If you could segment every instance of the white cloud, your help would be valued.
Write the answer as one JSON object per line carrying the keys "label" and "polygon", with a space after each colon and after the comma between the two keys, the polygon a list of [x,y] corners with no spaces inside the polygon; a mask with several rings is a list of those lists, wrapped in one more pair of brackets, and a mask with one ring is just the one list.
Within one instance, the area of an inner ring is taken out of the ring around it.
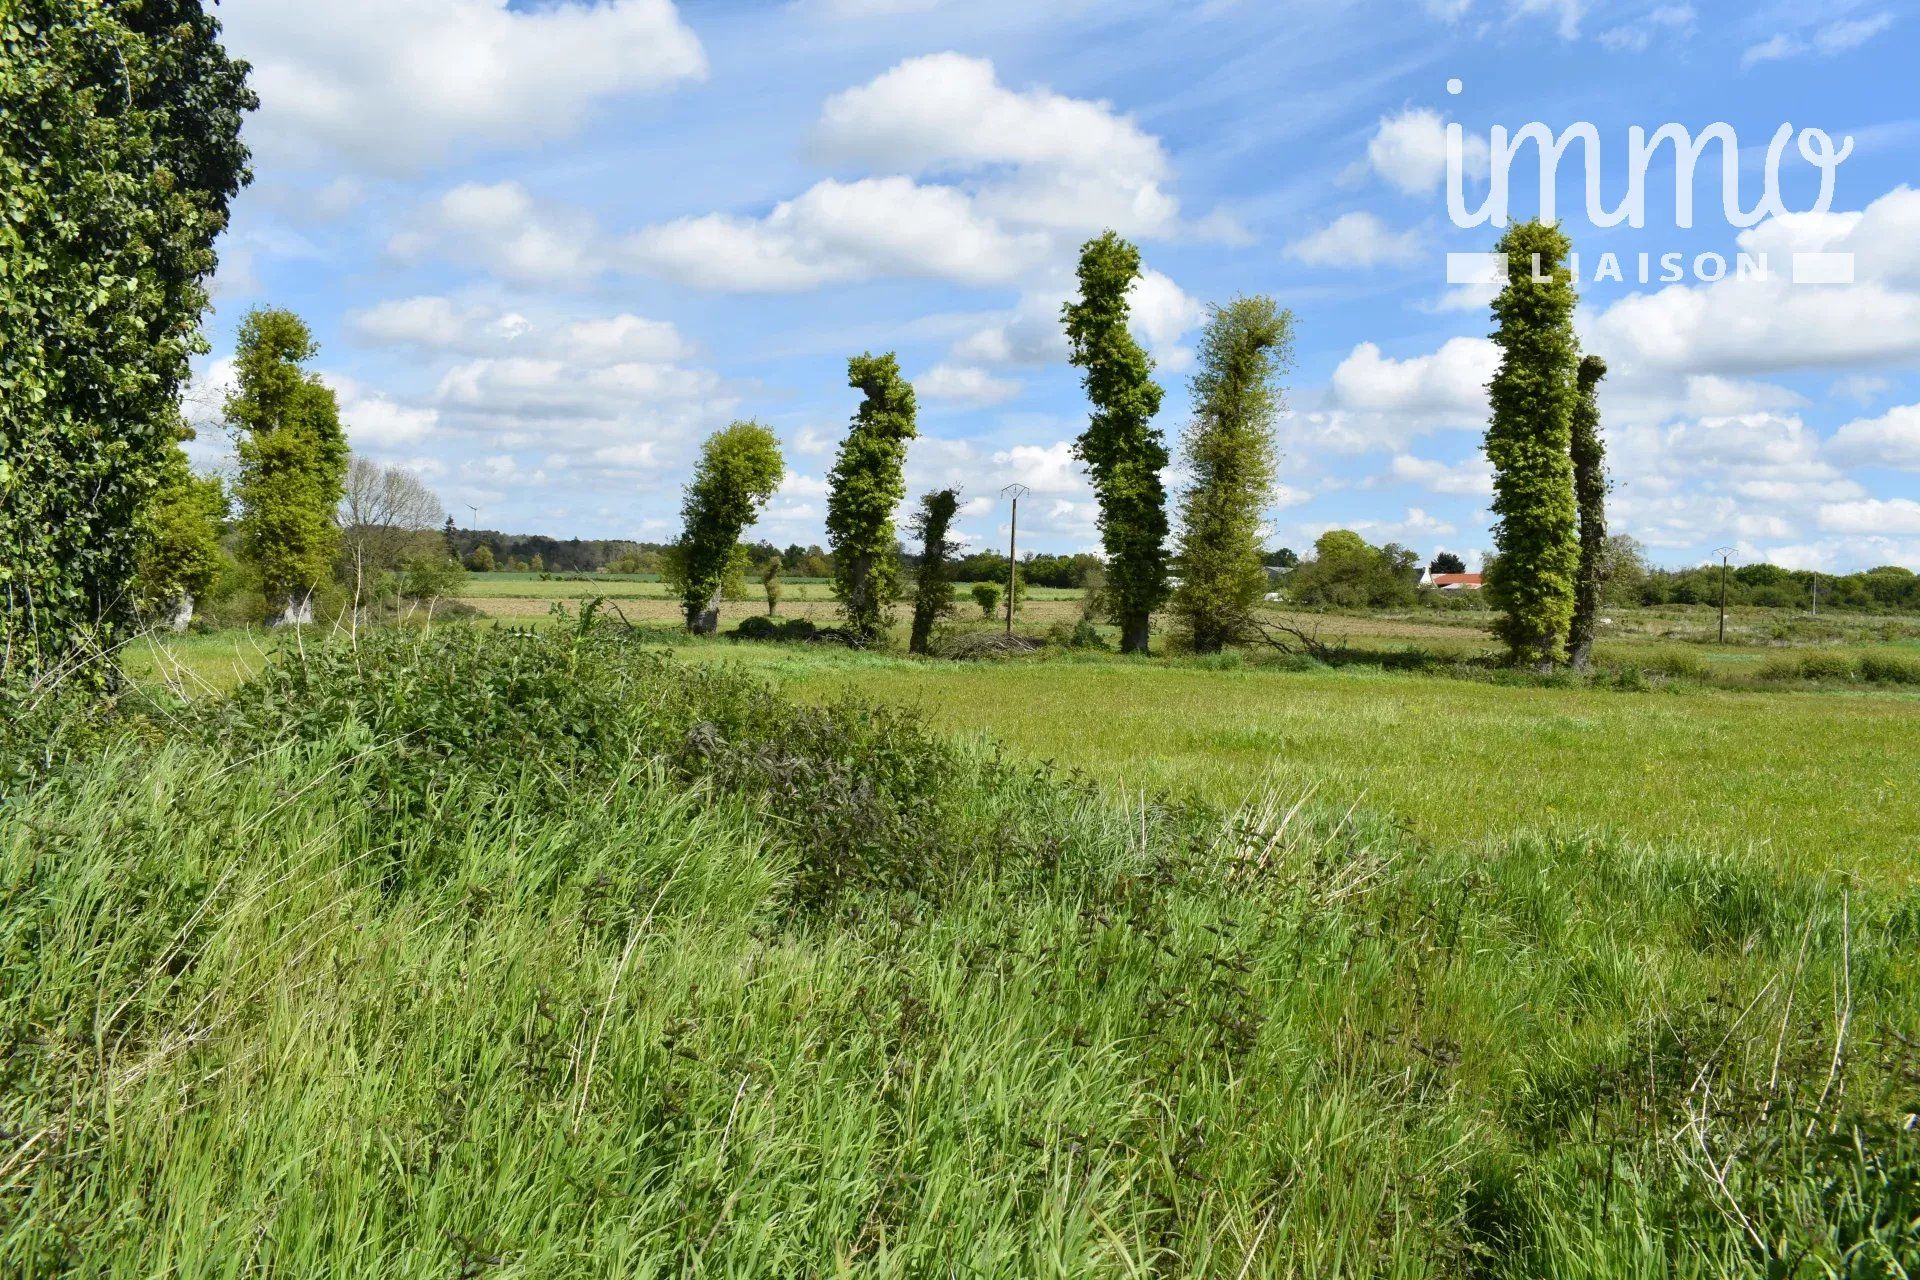
{"label": "white cloud", "polygon": [[827,101],[815,132],[814,149],[826,162],[876,171],[872,177],[827,179],[759,216],[719,211],[644,228],[626,241],[624,259],[633,266],[699,287],[738,292],[794,291],[877,278],[924,278],[979,285],[1019,282],[1065,260],[1081,238],[1109,227],[1134,236],[1163,236],[1182,231],[1218,237],[1244,235],[1224,214],[1181,228],[1178,202],[1163,189],[1171,170],[1161,142],[1105,102],[1069,98],[1044,89],[1014,90],[1000,84],[992,63],[950,52],[914,58]]}
{"label": "white cloud", "polygon": [[1749,47],[1743,52],[1741,64],[1744,69],[1765,62],[1782,60],[1809,54],[1834,56],[1862,46],[1891,27],[1896,19],[1891,12],[1882,12],[1868,17],[1840,19],[1819,27],[1806,36],[1794,33],[1780,33]]}
{"label": "white cloud", "polygon": [[1018,397],[1023,387],[1017,381],[995,378],[985,370],[975,366],[938,364],[913,380],[916,391],[924,400],[945,401],[974,406],[989,406],[1003,404]]}
{"label": "white cloud", "polygon": [[1394,457],[1390,466],[1390,475],[1397,481],[1418,485],[1439,494],[1476,497],[1486,497],[1492,495],[1492,472],[1484,457],[1477,457],[1452,465],[1403,454]]}
{"label": "white cloud", "polygon": [[647,228],[629,239],[627,256],[637,266],[697,287],[739,292],[780,292],[885,276],[946,279],[969,284],[1003,283],[1030,271],[1048,252],[1043,236],[1008,230],[982,214],[966,193],[897,176],[845,182],[828,179],[758,219],[715,213]]}
{"label": "white cloud", "polygon": [[1405,263],[1418,258],[1420,240],[1416,231],[1392,232],[1380,218],[1370,212],[1358,211],[1343,214],[1328,226],[1291,243],[1286,248],[1286,255],[1309,265],[1334,267],[1367,268],[1386,263]]}
{"label": "white cloud", "polygon": [[342,400],[341,419],[350,443],[357,447],[370,446],[376,449],[390,449],[397,446],[414,444],[434,434],[440,420],[435,409],[401,405],[383,394],[373,392]]}
{"label": "white cloud", "polygon": [[1071,442],[1061,441],[1048,446],[1019,445],[993,454],[993,462],[1007,474],[1009,479],[1025,484],[1038,493],[1048,494],[1067,493],[1085,493],[1087,486],[1084,470],[1074,456]]}
{"label": "white cloud", "polygon": [[[1734,373],[1907,363],[1920,358],[1920,192],[1901,186],[1857,212],[1776,217],[1738,234],[1739,251],[1767,255],[1768,279],[1729,277],[1709,284],[1675,284],[1654,292],[1632,294],[1611,305],[1587,326],[1586,345],[1615,359],[1652,370]],[[1791,284],[1791,258],[1796,250],[1852,253],[1856,284],[1817,286]]]}
{"label": "white cloud", "polygon": [[944,0],[794,0],[793,8],[835,20],[850,20],[925,12],[938,7]]}
{"label": "white cloud", "polygon": [[[956,361],[991,365],[1050,366],[1064,364],[1070,356],[1062,320],[1062,309],[1072,295],[1065,285],[1054,289],[1029,291],[1014,308],[966,334],[954,344],[951,354]],[[1176,371],[1190,362],[1191,352],[1178,345],[1206,321],[1207,307],[1163,273],[1148,267],[1129,289],[1129,328],[1165,368]]]}
{"label": "white cloud", "polygon": [[1870,498],[1824,505],[1820,508],[1819,523],[1822,528],[1836,533],[1887,536],[1903,536],[1920,535],[1920,501],[1904,498],[1884,500]]}
{"label": "white cloud", "polygon": [[1425,422],[1444,422],[1459,425],[1484,423],[1487,415],[1486,386],[1498,364],[1498,350],[1490,340],[1464,337],[1447,340],[1436,353],[1398,360],[1385,356],[1375,343],[1361,343],[1335,368],[1331,385],[1337,406],[1350,410],[1395,414]]}
{"label": "white cloud", "polygon": [[415,172],[467,149],[534,145],[573,133],[597,105],[623,95],[664,89],[704,76],[707,64],[699,41],[681,20],[671,0],[609,0],[512,9],[506,0],[329,0],[325,3],[260,1],[226,6],[219,11],[230,49],[250,61],[263,106],[248,131],[268,156],[301,162],[333,160],[386,172]]}
{"label": "white cloud", "polygon": [[[1448,171],[1445,123],[1439,113],[1429,108],[1409,108],[1396,115],[1381,119],[1367,147],[1368,162],[1378,175],[1407,194],[1422,195],[1439,188]],[[1486,140],[1468,133],[1463,142],[1463,165],[1468,175],[1479,176],[1489,172],[1490,152]]]}
{"label": "white cloud", "polygon": [[505,181],[491,184],[469,183],[455,187],[418,213],[411,228],[391,237],[388,251],[406,262],[436,256],[479,262],[500,277],[525,285],[548,286],[578,283],[602,272],[607,264],[591,219],[541,204],[519,182]]}
{"label": "white cloud", "polygon": [[1887,468],[1920,471],[1920,404],[1893,407],[1877,418],[1855,420],[1842,425],[1826,445],[1827,456],[1842,466]]}
{"label": "white cloud", "polygon": [[474,355],[536,355],[594,366],[633,362],[669,362],[686,358],[692,352],[673,324],[625,313],[581,319],[530,319],[521,313],[484,303],[431,295],[389,300],[347,315],[347,325],[359,340],[370,344]]}
{"label": "white cloud", "polygon": [[1611,50],[1637,53],[1646,51],[1656,40],[1683,37],[1692,31],[1697,15],[1690,4],[1657,7],[1640,19],[1618,25],[1603,32],[1597,37],[1602,46]]}

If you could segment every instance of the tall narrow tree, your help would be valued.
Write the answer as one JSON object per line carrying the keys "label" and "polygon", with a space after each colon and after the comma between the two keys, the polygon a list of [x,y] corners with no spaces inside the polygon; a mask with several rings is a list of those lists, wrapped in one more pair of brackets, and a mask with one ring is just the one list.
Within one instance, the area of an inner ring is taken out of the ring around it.
{"label": "tall narrow tree", "polygon": [[1507,259],[1507,284],[1492,304],[1501,363],[1489,387],[1491,418],[1484,445],[1494,472],[1494,538],[1498,553],[1486,588],[1502,615],[1495,627],[1515,660],[1546,670],[1561,657],[1571,620],[1579,555],[1570,448],[1575,389],[1576,346],[1572,322],[1576,298],[1565,262],[1571,244],[1557,227],[1535,221],[1513,225],[1496,246]]}
{"label": "tall narrow tree", "polygon": [[955,595],[951,561],[958,548],[949,536],[951,523],[957,512],[959,503],[958,489],[946,488],[925,494],[909,528],[921,543],[920,559],[916,581],[910,653],[928,654],[933,629],[938,621],[952,611]]}
{"label": "tall narrow tree", "polygon": [[349,455],[334,392],[304,367],[319,350],[305,323],[289,310],[256,309],[244,319],[237,342],[235,388],[225,401],[225,420],[235,439],[239,470],[236,494],[241,507],[240,527],[243,556],[257,573],[272,619],[282,626],[311,621],[313,593],[327,580],[342,537],[335,511],[344,494]]}
{"label": "tall narrow tree", "polygon": [[1584,671],[1590,666],[1607,558],[1605,447],[1601,435],[1596,389],[1608,370],[1605,361],[1598,356],[1589,354],[1580,361],[1576,375],[1576,399],[1572,414],[1570,447],[1579,530],[1579,555],[1574,606],[1569,635],[1569,659],[1573,666]]}
{"label": "tall narrow tree", "polygon": [[1181,580],[1170,605],[1192,650],[1212,654],[1245,634],[1267,582],[1262,540],[1262,519],[1273,499],[1277,454],[1273,427],[1284,402],[1278,378],[1291,359],[1292,315],[1267,297],[1251,297],[1214,309],[1201,342],[1199,371],[1192,380],[1194,413],[1181,442],[1192,480],[1181,496],[1177,563]]}
{"label": "tall narrow tree", "polygon": [[[211,7],[198,0],[147,0],[143,3],[12,0],[0,4],[0,402],[0,668],[66,669],[80,655],[109,652],[135,620],[143,512],[174,466],[178,402],[191,355],[205,349],[198,325],[231,199],[250,178],[240,120],[257,103],[246,85],[246,65],[227,57]],[[109,679],[107,665],[85,664],[82,679]]]}
{"label": "tall narrow tree", "polygon": [[1151,422],[1161,406],[1164,390],[1152,380],[1152,361],[1128,331],[1129,290],[1141,272],[1139,250],[1110,231],[1084,245],[1078,270],[1080,298],[1064,306],[1063,317],[1074,364],[1083,370],[1083,385],[1093,408],[1089,424],[1076,443],[1076,454],[1089,468],[1100,510],[1099,524],[1108,561],[1107,589],[1125,653],[1148,652],[1150,616],[1167,598],[1167,518],[1162,473],[1169,460],[1163,437]]}
{"label": "tall narrow tree", "polygon": [[[184,630],[193,618],[196,602],[205,597],[221,566],[220,538],[229,505],[220,479],[194,475],[183,449],[175,446],[163,460],[162,479],[142,509],[133,596],[143,614],[177,631]],[[193,438],[190,427],[181,429],[182,440]]]}
{"label": "tall narrow tree", "polygon": [[707,438],[683,500],[684,530],[675,549],[687,629],[707,635],[717,630],[719,597],[739,555],[738,541],[744,529],[755,521],[780,483],[784,469],[777,439],[770,430],[754,421],[737,422]]}
{"label": "tall narrow tree", "polygon": [[898,571],[893,513],[905,496],[903,469],[909,442],[916,437],[916,401],[913,388],[901,375],[895,354],[876,356],[867,353],[849,360],[849,385],[861,391],[864,397],[829,475],[827,526],[832,547],[835,589],[849,631],[862,643],[875,644],[884,638],[898,591]]}

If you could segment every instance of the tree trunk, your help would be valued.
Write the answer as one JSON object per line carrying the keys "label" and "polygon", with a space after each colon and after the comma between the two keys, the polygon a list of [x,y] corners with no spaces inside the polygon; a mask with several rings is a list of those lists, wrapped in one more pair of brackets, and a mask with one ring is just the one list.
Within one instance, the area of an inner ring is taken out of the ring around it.
{"label": "tree trunk", "polygon": [[705,608],[689,618],[689,629],[696,635],[711,636],[717,634],[719,623],[719,597],[717,593],[708,603]]}
{"label": "tree trunk", "polygon": [[1121,620],[1121,652],[1131,654],[1150,654],[1150,615],[1144,612],[1124,614]]}
{"label": "tree trunk", "polygon": [[279,613],[268,625],[274,628],[309,625],[313,622],[312,591],[293,593],[284,600]]}
{"label": "tree trunk", "polygon": [[195,600],[190,592],[182,592],[175,602],[168,615],[167,625],[169,630],[175,633],[184,633],[190,625],[194,614]]}

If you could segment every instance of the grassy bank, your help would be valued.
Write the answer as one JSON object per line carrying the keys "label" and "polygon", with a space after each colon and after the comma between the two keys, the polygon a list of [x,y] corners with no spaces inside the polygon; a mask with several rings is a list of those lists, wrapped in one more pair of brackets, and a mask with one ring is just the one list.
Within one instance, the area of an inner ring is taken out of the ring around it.
{"label": "grassy bank", "polygon": [[794,707],[734,675],[651,657],[615,639],[449,632],[430,640],[388,634],[298,665],[70,763],[0,817],[0,1036],[12,1047],[0,1093],[0,1270],[10,1275],[294,1275],[1669,1276],[1893,1274],[1917,1260],[1920,897],[1768,863],[1615,840],[1516,838],[1469,852],[1431,848],[1387,822],[1281,798],[1236,814],[1115,799],[869,711]]}

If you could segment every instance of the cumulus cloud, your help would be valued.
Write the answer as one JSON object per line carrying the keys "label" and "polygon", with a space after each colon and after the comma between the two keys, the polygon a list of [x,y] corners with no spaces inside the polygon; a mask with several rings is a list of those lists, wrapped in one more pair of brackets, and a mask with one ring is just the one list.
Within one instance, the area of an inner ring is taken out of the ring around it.
{"label": "cumulus cloud", "polygon": [[1474,497],[1487,497],[1492,495],[1492,472],[1484,457],[1476,457],[1452,465],[1401,453],[1393,457],[1388,473],[1394,480],[1420,486],[1438,494]]}
{"label": "cumulus cloud", "polygon": [[1498,352],[1491,340],[1461,337],[1448,340],[1434,353],[1400,360],[1385,356],[1375,343],[1361,343],[1336,367],[1330,384],[1337,407],[1355,411],[1398,415],[1416,423],[1463,425],[1485,423],[1487,412],[1486,386],[1498,364]]}
{"label": "cumulus cloud", "polygon": [[[1019,90],[1001,84],[991,61],[942,52],[904,61],[872,80],[828,99],[815,130],[813,149],[826,163],[875,171],[871,177],[827,179],[762,214],[712,212],[644,228],[626,241],[622,257],[630,265],[701,288],[740,292],[795,291],[874,278],[928,278],[980,285],[1014,282],[1063,261],[1082,236],[1110,227],[1135,236],[1164,236],[1180,230],[1178,202],[1166,190],[1170,167],[1161,142],[1105,102],[1070,98],[1043,88]],[[1233,229],[1213,217],[1195,226],[1223,236]]]}
{"label": "cumulus cloud", "polygon": [[1087,484],[1081,464],[1075,459],[1071,442],[1060,441],[1047,446],[1017,445],[993,455],[993,461],[1011,480],[1025,484],[1038,494],[1085,493]]}
{"label": "cumulus cloud", "polygon": [[1920,535],[1920,501],[1906,498],[1882,499],[1863,498],[1858,500],[1822,505],[1819,514],[1819,527],[1836,533],[1889,536]]}
{"label": "cumulus cloud", "polygon": [[886,276],[946,279],[971,284],[1004,283],[1030,271],[1047,254],[1048,242],[1038,234],[1009,230],[983,214],[969,195],[949,187],[922,185],[904,176],[846,181],[827,180],[758,218],[713,213],[643,229],[626,244],[627,259],[636,266],[697,287],[738,292],[781,292]]}
{"label": "cumulus cloud", "polygon": [[[1738,251],[1766,258],[1768,277],[1726,278],[1713,283],[1671,285],[1654,292],[1632,294],[1611,305],[1588,326],[1587,346],[1650,370],[1736,374],[1837,367],[1906,364],[1920,358],[1920,192],[1901,186],[1858,212],[1778,216],[1738,234]],[[1839,285],[1794,285],[1790,280],[1794,252],[1852,253],[1856,283]]]}
{"label": "cumulus cloud", "polygon": [[504,279],[529,286],[552,286],[579,283],[605,271],[607,264],[596,226],[584,216],[538,202],[519,182],[507,181],[492,184],[466,183],[452,188],[416,214],[410,227],[389,239],[388,252],[407,262],[437,256],[479,263]]}
{"label": "cumulus cloud", "polygon": [[[1075,295],[1064,283],[1056,288],[1026,292],[1013,310],[995,316],[962,336],[952,347],[955,360],[991,365],[1046,366],[1064,364],[1070,355],[1061,316],[1064,305]],[[1129,328],[1169,370],[1185,366],[1192,354],[1179,344],[1206,320],[1207,307],[1163,273],[1148,267],[1129,289]]]}
{"label": "cumulus cloud", "polygon": [[428,295],[385,301],[347,315],[347,326],[357,339],[367,344],[472,355],[541,355],[599,366],[628,362],[670,362],[687,358],[693,351],[672,323],[624,313],[575,319],[557,318],[531,319],[520,312],[481,302]]}
{"label": "cumulus cloud", "polygon": [[[1438,189],[1447,173],[1447,149],[1443,116],[1429,108],[1409,108],[1395,115],[1382,118],[1368,144],[1367,161],[1376,174],[1407,194],[1422,195]],[[1469,134],[1463,140],[1463,165],[1469,176],[1482,176],[1490,170],[1490,152],[1486,139]]]}
{"label": "cumulus cloud", "polygon": [[987,370],[975,366],[939,364],[914,379],[915,390],[922,399],[938,402],[943,401],[972,406],[989,406],[1003,404],[1018,397],[1022,389],[1020,382],[993,377]]}
{"label": "cumulus cloud", "polygon": [[248,134],[267,155],[302,161],[332,161],[392,173],[415,172],[465,150],[533,145],[572,134],[598,105],[628,94],[664,90],[705,76],[704,50],[670,0],[617,0],[511,8],[507,0],[329,0],[325,3],[256,3],[225,6],[220,12],[230,49],[253,64],[253,81],[263,105]]}
{"label": "cumulus cloud", "polygon": [[1333,267],[1368,268],[1383,264],[1411,262],[1419,256],[1420,241],[1416,231],[1392,232],[1379,217],[1369,212],[1357,211],[1342,215],[1325,227],[1289,244],[1286,249],[1287,256],[1308,265]]}
{"label": "cumulus cloud", "polygon": [[1827,444],[1827,456],[1839,465],[1920,471],[1920,404],[1893,407],[1879,417],[1853,420],[1841,426]]}

